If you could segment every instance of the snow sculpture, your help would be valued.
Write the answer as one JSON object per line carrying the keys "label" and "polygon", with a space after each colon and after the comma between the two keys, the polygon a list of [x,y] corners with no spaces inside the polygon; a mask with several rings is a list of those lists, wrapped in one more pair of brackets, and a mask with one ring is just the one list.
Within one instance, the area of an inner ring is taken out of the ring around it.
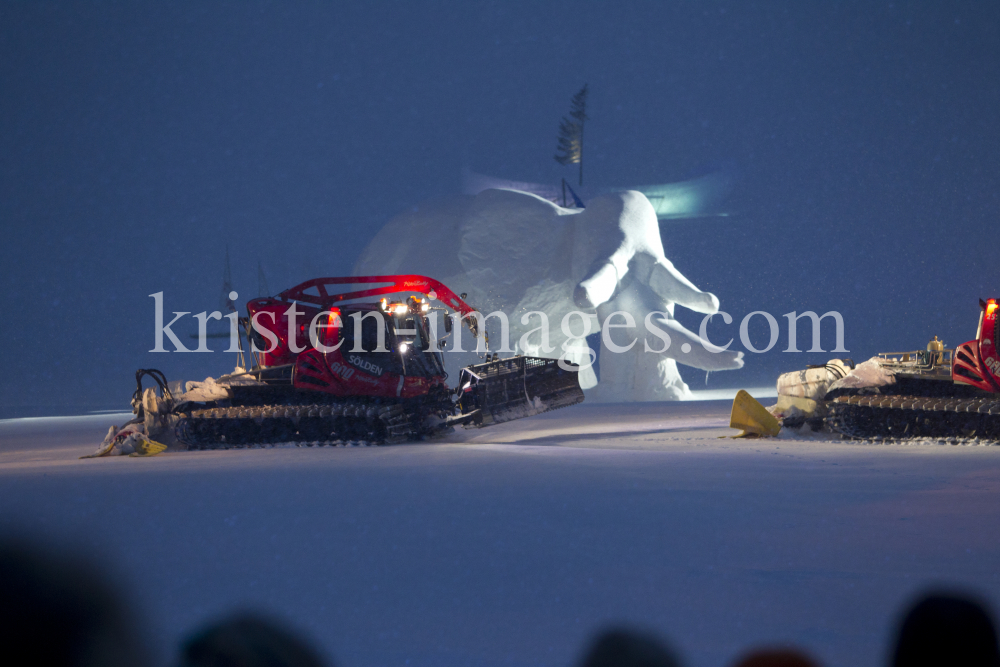
{"label": "snow sculpture", "polygon": [[[636,328],[609,328],[609,346],[599,351],[599,376],[592,367],[582,371],[581,382],[590,400],[611,401],[678,400],[692,396],[677,371],[677,362],[710,371],[741,368],[742,352],[709,352],[697,334],[686,329],[673,318],[675,304],[709,315],[718,311],[720,301],[713,295],[699,290],[667,260],[659,233],[656,213],[646,196],[631,190],[590,199],[585,209],[564,208],[530,193],[493,189],[471,196],[455,197],[424,204],[389,221],[361,255],[355,267],[355,276],[412,273],[434,276],[457,292],[468,292],[468,302],[485,314],[500,309],[508,315],[510,326],[510,351],[553,358],[564,354],[573,361],[587,363],[589,355],[583,334],[582,315],[569,318],[569,334],[560,326],[566,314],[575,311],[590,315],[592,334],[613,313],[621,311],[631,316]],[[449,375],[478,359],[471,353],[448,352],[444,356]],[[488,322],[493,350],[499,346],[500,328],[495,318]],[[540,317],[530,312],[544,312],[549,319],[548,346],[539,328]],[[669,335],[669,346],[646,325],[648,321]],[[624,324],[628,316],[618,315],[612,323]],[[474,345],[470,340],[462,343],[465,351]]]}

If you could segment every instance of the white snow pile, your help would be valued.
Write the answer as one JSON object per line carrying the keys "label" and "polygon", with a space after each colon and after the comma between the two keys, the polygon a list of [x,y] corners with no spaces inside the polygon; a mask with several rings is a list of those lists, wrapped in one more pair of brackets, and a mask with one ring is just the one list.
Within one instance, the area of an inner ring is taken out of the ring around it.
{"label": "white snow pile", "polygon": [[[566,314],[575,311],[587,314],[590,334],[613,312],[626,312],[637,328],[610,330],[611,343],[630,349],[617,354],[602,348],[599,360],[600,382],[592,367],[581,371],[581,382],[589,401],[644,401],[690,399],[693,395],[678,373],[677,362],[708,371],[742,368],[742,352],[710,351],[711,346],[678,323],[673,315],[676,304],[707,315],[719,311],[718,298],[700,290],[666,259],[654,208],[641,192],[629,191],[593,198],[584,209],[563,208],[536,195],[514,190],[490,189],[473,196],[454,197],[420,205],[390,221],[375,237],[355,264],[354,275],[420,274],[437,278],[457,293],[467,292],[469,304],[486,314],[499,309],[508,315],[510,347],[500,352],[566,359],[586,365],[589,361],[588,347],[580,337],[585,328],[580,316],[570,317],[568,334],[561,325]],[[444,355],[447,371],[453,376],[464,366],[478,361],[476,354],[447,351]],[[670,336],[669,346],[645,327],[646,318]],[[548,315],[548,339],[539,331],[540,317],[527,315],[536,310]],[[488,324],[493,349],[498,349],[499,327],[494,317]],[[461,342],[466,351],[475,345],[470,337]],[[614,323],[625,324],[627,319],[619,314]]]}
{"label": "white snow pile", "polygon": [[114,425],[110,426],[106,436],[96,451],[92,454],[80,458],[97,458],[107,456],[132,455],[136,453],[136,447],[142,443],[145,437],[144,426],[140,423],[132,423],[120,428]]}
{"label": "white snow pile", "polygon": [[[824,428],[814,430],[813,426],[807,422],[804,422],[797,426],[783,426],[777,437],[778,439],[792,441],[838,441],[842,440],[841,434]],[[793,416],[791,413],[785,416]]]}
{"label": "white snow pile", "polygon": [[206,402],[227,399],[230,395],[227,388],[230,383],[226,382],[221,383],[210,377],[201,382],[195,381],[189,381],[184,384],[185,392],[175,397],[175,401],[179,402]]}
{"label": "white snow pile", "polygon": [[831,384],[828,389],[828,393],[840,389],[874,388],[896,383],[894,373],[883,365],[878,357],[873,357],[857,366],[844,377]]}

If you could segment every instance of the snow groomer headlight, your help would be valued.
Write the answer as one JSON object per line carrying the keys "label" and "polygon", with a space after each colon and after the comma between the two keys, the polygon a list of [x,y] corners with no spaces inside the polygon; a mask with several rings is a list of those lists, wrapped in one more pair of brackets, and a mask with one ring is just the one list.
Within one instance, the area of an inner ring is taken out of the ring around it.
{"label": "snow groomer headlight", "polygon": [[381,308],[384,312],[388,312],[394,315],[404,315],[409,313],[409,308],[405,303],[397,302],[390,303],[387,299],[383,298],[380,303]]}
{"label": "snow groomer headlight", "polygon": [[429,310],[430,306],[429,301],[419,297],[411,296],[407,301],[409,309],[414,312],[425,313]]}

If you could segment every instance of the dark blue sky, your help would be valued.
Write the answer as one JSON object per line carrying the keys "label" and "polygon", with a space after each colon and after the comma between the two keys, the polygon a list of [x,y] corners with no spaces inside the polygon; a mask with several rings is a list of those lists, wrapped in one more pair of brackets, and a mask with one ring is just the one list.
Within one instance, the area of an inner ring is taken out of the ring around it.
{"label": "dark blue sky", "polygon": [[[590,83],[587,183],[612,186],[678,180],[720,163],[736,163],[740,178],[726,219],[664,225],[667,254],[698,285],[717,294],[730,313],[840,310],[847,323],[847,346],[858,360],[880,350],[919,347],[934,333],[953,345],[973,337],[980,298],[1000,292],[995,244],[1000,198],[1000,7],[995,3],[501,3],[494,6],[465,3],[11,3],[0,4],[0,263],[5,351],[0,360],[0,405],[4,415],[125,405],[135,367],[161,367],[170,378],[198,378],[232,369],[228,355],[154,355],[151,293],[163,290],[170,310],[215,310],[227,243],[237,289],[255,297],[258,259],[274,292],[315,276],[345,274],[380,226],[395,214],[421,201],[458,192],[461,167],[512,179],[554,182],[571,172],[552,160],[559,117],[583,82]],[[742,375],[712,376],[715,385],[758,384],[782,372],[829,356],[773,353],[752,358]]]}

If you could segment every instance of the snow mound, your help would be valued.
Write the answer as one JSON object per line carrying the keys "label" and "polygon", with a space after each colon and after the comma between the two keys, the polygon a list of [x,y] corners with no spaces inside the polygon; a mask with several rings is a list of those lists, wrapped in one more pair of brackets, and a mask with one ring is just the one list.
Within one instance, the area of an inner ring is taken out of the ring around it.
{"label": "snow mound", "polygon": [[877,356],[857,365],[849,374],[830,385],[827,394],[831,394],[840,389],[876,388],[895,383],[894,373],[883,365]]}

